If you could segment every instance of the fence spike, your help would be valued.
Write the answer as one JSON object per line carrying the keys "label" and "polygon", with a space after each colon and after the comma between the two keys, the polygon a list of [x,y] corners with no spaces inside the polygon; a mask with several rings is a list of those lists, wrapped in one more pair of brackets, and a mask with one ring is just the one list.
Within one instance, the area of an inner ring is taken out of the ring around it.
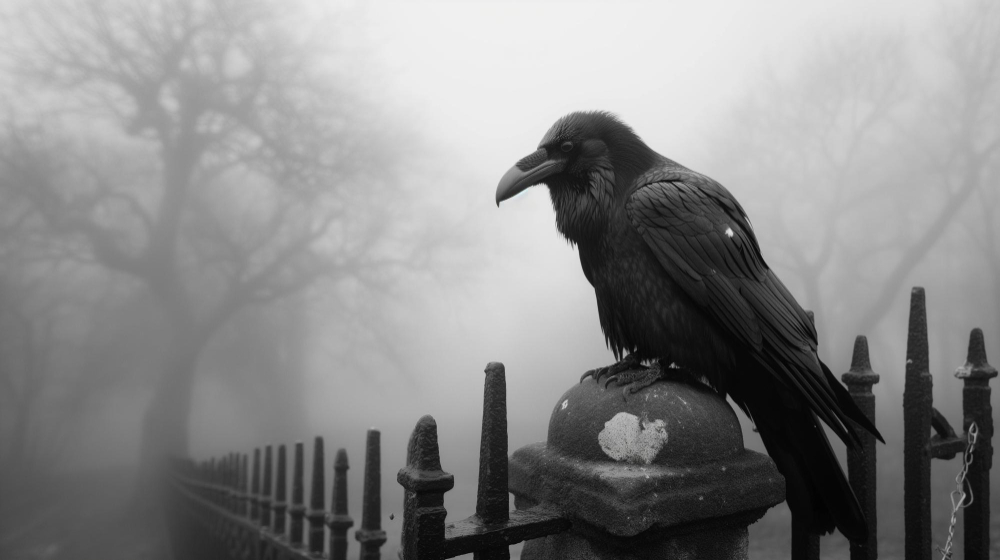
{"label": "fence spike", "polygon": [[360,560],[380,560],[380,548],[386,541],[386,532],[381,529],[380,460],[380,431],[372,427],[367,431],[364,482],[363,504],[361,528],[355,532],[355,537],[361,543]]}
{"label": "fence spike", "polygon": [[404,516],[401,540],[402,551],[401,560],[421,560],[427,558],[442,558],[445,538],[444,524],[447,513],[443,505],[444,493],[454,487],[454,477],[441,469],[436,422],[430,415],[424,415],[417,423],[409,441],[407,452],[407,465],[397,474],[397,481],[405,488],[404,505]]}
{"label": "fence spike", "polygon": [[237,461],[235,452],[230,452],[226,458],[226,469],[225,482],[228,494],[227,505],[229,512],[236,514],[239,510],[239,503],[238,476]]}
{"label": "fence spike", "polygon": [[272,482],[272,445],[265,445],[264,463],[263,480],[262,485],[263,489],[261,501],[261,525],[269,530],[271,529],[272,513],[272,502],[271,498]]}
{"label": "fence spike", "polygon": [[260,482],[260,449],[255,447],[254,453],[251,489],[251,513],[250,518],[256,525],[260,518],[259,502]]}
{"label": "fence spike", "polygon": [[280,536],[284,536],[286,532],[286,514],[288,507],[286,495],[286,446],[282,443],[278,448],[277,455],[276,478],[276,488],[275,501],[273,505],[274,509],[274,533]]}
{"label": "fence spike", "polygon": [[863,335],[856,336],[850,371],[856,373],[866,373],[872,371],[870,360],[867,338]]}
{"label": "fence spike", "polygon": [[933,381],[929,371],[926,307],[924,288],[914,287],[911,294],[907,344],[903,406],[904,410],[904,483],[905,557],[909,560],[930,560],[932,548],[930,520],[930,482],[931,458],[929,446],[933,400]]}
{"label": "fence spike", "polygon": [[327,524],[330,529],[330,555],[332,560],[345,560],[347,549],[347,531],[353,524],[353,520],[348,514],[347,479],[347,472],[349,465],[346,450],[342,448],[337,451],[333,467],[333,479],[331,499],[331,507],[332,513],[327,520]]}
{"label": "fence spike", "polygon": [[963,512],[965,558],[969,560],[985,560],[990,557],[990,471],[992,466],[994,421],[992,413],[990,379],[997,376],[997,370],[988,363],[982,330],[976,327],[970,334],[966,364],[958,369],[955,375],[963,380],[963,426],[968,440],[971,426],[974,421],[978,432],[966,478],[966,484],[973,497],[972,502]]}
{"label": "fence spike", "polygon": [[987,362],[983,332],[980,328],[975,328],[971,331],[969,341],[966,364],[956,370],[955,376],[959,378],[979,377],[984,378],[991,378],[997,376],[997,370]]}
{"label": "fence spike", "polygon": [[497,362],[490,362],[485,369],[484,399],[480,454],[479,477],[476,513],[485,524],[506,522],[509,518],[508,475],[508,446],[505,371],[504,364]]}
{"label": "fence spike", "polygon": [[[508,446],[505,369],[501,362],[490,362],[484,370],[486,375],[484,386],[483,411],[476,513],[484,525],[506,523],[509,519],[508,474]],[[505,544],[486,550],[474,553],[474,560],[510,560],[509,547]]]}
{"label": "fence spike", "polygon": [[315,556],[322,555],[324,548],[324,523],[326,515],[324,508],[325,478],[324,469],[324,445],[322,437],[317,436],[314,441],[313,464],[310,509],[307,515],[309,526],[309,552]]}
{"label": "fence spike", "polygon": [[292,504],[289,510],[290,520],[290,543],[295,547],[302,548],[304,539],[304,525],[303,521],[306,510],[304,504],[304,446],[303,442],[296,442],[293,470],[292,497]]}
{"label": "fence spike", "polygon": [[[875,560],[877,556],[877,494],[875,437],[852,421],[853,427],[861,441],[860,445],[848,447],[847,456],[849,481],[868,522],[869,532],[868,541],[860,543],[852,542],[850,546],[851,560]],[[866,336],[858,335],[855,341],[850,371],[842,375],[842,380],[848,387],[850,395],[860,410],[870,421],[875,422],[875,398],[872,392],[872,385],[878,382],[880,376],[872,371]]]}
{"label": "fence spike", "polygon": [[249,515],[249,476],[248,468],[249,456],[248,454],[241,454],[240,475],[240,483],[239,481],[241,497],[240,515],[245,517]]}

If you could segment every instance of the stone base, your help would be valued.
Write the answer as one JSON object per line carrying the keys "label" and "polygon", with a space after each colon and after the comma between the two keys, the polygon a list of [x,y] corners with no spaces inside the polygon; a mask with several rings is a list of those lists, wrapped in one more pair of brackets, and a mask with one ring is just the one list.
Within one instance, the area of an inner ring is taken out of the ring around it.
{"label": "stone base", "polygon": [[522,551],[521,560],[671,560],[691,558],[725,560],[747,560],[748,538],[748,528],[744,526],[725,529],[695,533],[652,541],[633,541],[627,546],[580,535],[572,531],[526,542]]}

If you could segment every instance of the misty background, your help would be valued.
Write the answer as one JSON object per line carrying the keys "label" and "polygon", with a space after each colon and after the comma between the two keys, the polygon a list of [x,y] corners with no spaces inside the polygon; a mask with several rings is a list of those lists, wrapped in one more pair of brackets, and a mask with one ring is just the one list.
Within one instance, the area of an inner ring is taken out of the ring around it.
{"label": "misty background", "polygon": [[[413,424],[425,413],[437,419],[443,467],[457,478],[444,503],[454,521],[474,512],[484,365],[491,360],[506,364],[510,450],[544,439],[551,408],[584,371],[614,361],[600,331],[592,289],[583,277],[576,252],[557,234],[546,188],[534,188],[497,209],[493,192],[502,173],[534,148],[553,121],[570,111],[600,109],[617,113],[655,150],[728,186],[752,219],[765,258],[805,308],[815,311],[822,358],[837,375],[848,370],[855,335],[867,335],[876,373],[877,423],[888,444],[878,447],[880,552],[883,558],[902,558],[902,391],[910,287],[926,287],[935,406],[958,428],[961,424],[961,383],[951,375],[965,361],[969,330],[981,326],[994,365],[1000,355],[1000,3],[984,1],[700,2],[279,2],[275,0],[4,0],[0,7],[0,555],[7,558],[170,558],[165,535],[143,493],[162,458],[175,454],[203,458],[323,435],[329,452],[343,446],[351,457],[350,512],[358,524],[365,430],[375,425],[382,433],[384,555],[396,555],[403,493],[395,480]],[[751,528],[751,557],[788,557],[790,517],[782,504]],[[944,544],[958,460],[933,462],[934,544]],[[846,542],[839,535],[823,538],[824,557],[847,558]],[[747,447],[764,449],[741,414]],[[993,546],[1000,544],[1000,522],[993,515]]]}

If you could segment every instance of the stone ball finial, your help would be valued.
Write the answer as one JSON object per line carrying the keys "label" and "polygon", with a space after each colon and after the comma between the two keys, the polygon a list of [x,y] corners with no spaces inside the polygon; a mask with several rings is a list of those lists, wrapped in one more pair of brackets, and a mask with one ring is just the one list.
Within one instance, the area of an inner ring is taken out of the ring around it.
{"label": "stone ball finial", "polygon": [[604,390],[603,385],[588,379],[566,391],[554,408],[550,420],[547,439],[548,447],[569,457],[593,461],[610,461],[635,465],[658,465],[678,467],[695,466],[727,458],[744,451],[744,444],[738,419],[729,405],[714,391],[706,386],[692,382],[659,382],[627,398],[614,385]]}
{"label": "stone ball finial", "polygon": [[525,558],[564,558],[607,559],[661,557],[666,550],[691,552],[691,558],[745,558],[747,526],[784,498],[784,481],[768,456],[745,449],[740,424],[730,405],[709,387],[680,376],[654,384],[623,399],[622,389],[588,379],[570,388],[554,405],[546,442],[530,444],[515,451],[510,458],[510,485],[518,510],[545,503],[573,521],[571,532],[532,542],[524,548]]}

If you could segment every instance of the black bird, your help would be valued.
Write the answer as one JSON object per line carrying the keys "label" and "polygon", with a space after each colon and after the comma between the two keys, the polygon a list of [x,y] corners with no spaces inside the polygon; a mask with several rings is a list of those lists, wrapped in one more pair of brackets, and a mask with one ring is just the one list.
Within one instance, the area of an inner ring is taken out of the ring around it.
{"label": "black bird", "polygon": [[626,124],[606,112],[576,112],[559,119],[544,136],[537,150],[516,163],[500,180],[496,194],[497,204],[536,184],[545,183],[549,189],[559,231],[578,248],[584,274],[594,288],[602,330],[619,363],[584,374],[616,381],[627,393],[637,391],[678,368],[707,382],[724,397],[728,394],[754,422],[769,453],[786,480],[786,498],[795,520],[816,533],[829,533],[836,527],[853,542],[867,540],[868,524],[819,421],[825,422],[849,447],[860,441],[847,419],[851,419],[884,442],[880,434],[817,355],[817,334],[809,317],[763,259],[749,219],[736,199],[720,184],[653,151]]}

